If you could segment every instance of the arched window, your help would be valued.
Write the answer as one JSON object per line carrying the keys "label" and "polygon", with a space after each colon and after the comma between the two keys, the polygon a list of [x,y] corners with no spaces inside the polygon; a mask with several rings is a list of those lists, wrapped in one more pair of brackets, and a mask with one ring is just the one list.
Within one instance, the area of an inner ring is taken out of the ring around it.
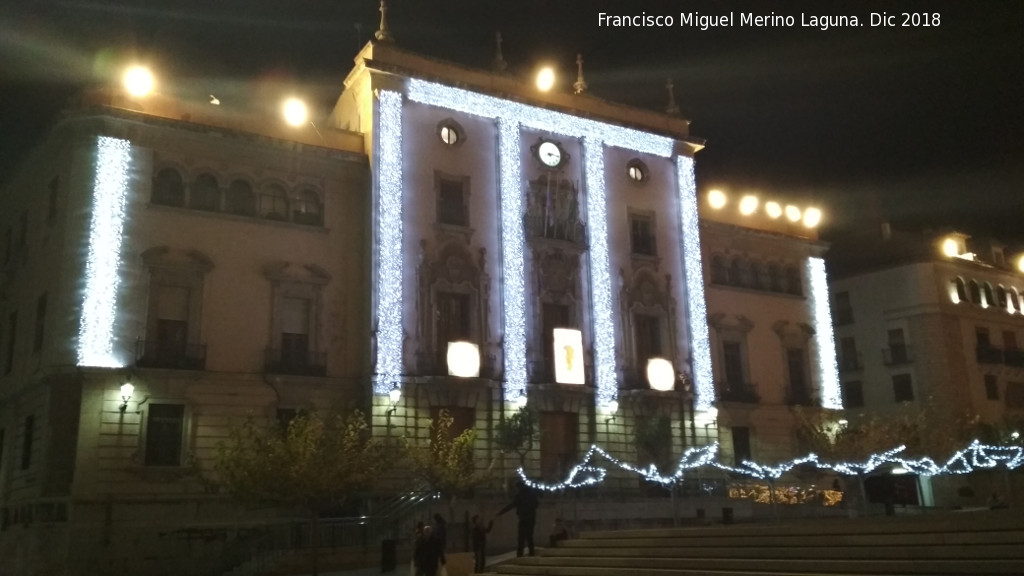
{"label": "arched window", "polygon": [[756,278],[752,271],[751,263],[745,259],[740,262],[739,275],[740,286],[751,288],[756,287]]}
{"label": "arched window", "polygon": [[226,196],[225,208],[228,213],[245,216],[254,216],[256,212],[256,206],[255,197],[251,185],[245,180],[238,179],[232,182],[227,191]]}
{"label": "arched window", "polygon": [[756,288],[763,290],[771,290],[771,281],[767,269],[764,264],[758,261],[754,261],[751,266]]}
{"label": "arched window", "polygon": [[768,266],[768,272],[770,280],[770,290],[777,292],[783,292],[784,288],[783,283],[784,283],[780,268],[778,264],[773,263]]}
{"label": "arched window", "polygon": [[1013,287],[1009,288],[1010,310],[1011,313],[1019,312],[1024,313],[1024,310],[1021,309],[1019,295],[1017,289]]}
{"label": "arched window", "polygon": [[177,170],[170,168],[166,168],[158,172],[154,180],[153,188],[151,198],[152,203],[170,206],[184,206],[185,195],[182,176]]}
{"label": "arched window", "polygon": [[802,281],[799,269],[795,266],[787,266],[785,269],[785,274],[787,289],[788,294],[802,295]]}
{"label": "arched window", "polygon": [[195,209],[210,211],[218,211],[220,207],[220,192],[217,180],[215,177],[209,174],[201,174],[195,180],[191,188],[191,193],[189,199],[189,207]]}
{"label": "arched window", "polygon": [[739,257],[735,257],[730,263],[728,284],[735,286],[738,286],[742,285],[741,274],[741,261]]}
{"label": "arched window", "polygon": [[953,281],[958,299],[958,302],[965,302],[968,300],[965,282],[962,278],[958,277],[953,280]]}
{"label": "arched window", "polygon": [[300,224],[319,226],[323,224],[323,219],[322,208],[319,195],[313,189],[303,189],[299,193],[293,205],[293,221]]}
{"label": "arched window", "polygon": [[996,291],[998,305],[1001,310],[1006,310],[1008,301],[1006,289],[1002,285],[998,285]]}
{"label": "arched window", "polygon": [[993,295],[993,289],[990,283],[986,282],[983,287],[983,291],[985,299],[985,306],[990,307],[995,305],[995,301]]}
{"label": "arched window", "polygon": [[981,305],[982,302],[981,297],[981,292],[978,283],[972,279],[968,284],[969,291],[970,297],[970,301],[976,305]]}
{"label": "arched window", "polygon": [[263,188],[262,192],[259,199],[259,215],[267,220],[287,221],[288,209],[288,199],[284,188],[277,184],[269,184]]}
{"label": "arched window", "polygon": [[729,273],[725,258],[719,254],[712,257],[712,265],[711,269],[712,279],[712,283],[719,284],[728,284]]}

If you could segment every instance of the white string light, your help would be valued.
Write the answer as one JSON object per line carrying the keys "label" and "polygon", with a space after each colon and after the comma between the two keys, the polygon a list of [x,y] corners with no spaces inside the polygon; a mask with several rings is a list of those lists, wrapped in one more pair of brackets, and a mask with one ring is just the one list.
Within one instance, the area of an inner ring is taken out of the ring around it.
{"label": "white string light", "polygon": [[120,284],[119,271],[128,186],[131,145],[127,140],[99,136],[97,144],[96,169],[93,186],[93,194],[81,319],[78,332],[78,346],[77,357],[79,366],[108,367],[122,367],[125,363],[116,357],[113,351],[118,289]]}
{"label": "white string light", "polygon": [[832,409],[842,409],[842,404],[832,320],[830,309],[825,263],[822,258],[810,257],[806,266],[810,291],[810,301],[814,324],[818,371],[822,407]]}
{"label": "white string light", "polygon": [[605,407],[616,400],[618,390],[615,359],[615,323],[613,317],[614,306],[611,288],[607,215],[604,173],[604,148],[601,141],[587,136],[584,140],[584,158],[587,188],[587,209],[590,240],[590,264],[592,279],[592,311],[594,323],[594,346],[597,404]]}
{"label": "white string light", "polygon": [[689,471],[705,467],[710,467],[760,480],[776,480],[796,467],[809,464],[844,475],[866,475],[886,465],[899,466],[913,473],[926,476],[970,473],[979,468],[992,469],[1001,465],[1010,471],[1024,465],[1024,449],[1020,446],[1002,446],[984,445],[975,439],[968,447],[957,452],[940,466],[930,458],[909,459],[899,456],[906,448],[901,446],[872,455],[863,462],[824,462],[814,453],[772,466],[764,465],[751,461],[744,461],[739,467],[721,463],[716,458],[718,443],[703,447],[687,449],[680,458],[672,475],[662,475],[654,464],[642,467],[617,459],[595,444],[591,446],[580,463],[574,467],[563,481],[555,484],[539,483],[528,478],[522,468],[518,468],[519,475],[528,486],[541,491],[554,491],[598,485],[607,475],[607,468],[594,463],[595,457],[601,457],[613,466],[637,474],[647,481],[669,486],[683,481]]}
{"label": "white string light", "polygon": [[402,188],[403,171],[402,148],[402,94],[382,89],[379,93],[379,116],[377,161],[378,235],[377,336],[377,378],[374,384],[374,392],[379,395],[387,395],[395,386],[402,371],[403,319],[403,255]]}
{"label": "white string light", "polygon": [[692,158],[681,156],[677,158],[677,183],[680,202],[680,214],[682,229],[682,246],[684,270],[687,289],[690,340],[694,375],[695,410],[706,410],[711,408],[715,398],[709,334],[704,288],[703,269],[700,242],[694,163]]}
{"label": "white string light", "polygon": [[499,132],[500,191],[501,213],[501,233],[504,297],[504,341],[505,395],[506,401],[515,404],[526,397],[527,371],[526,364],[526,326],[525,267],[523,250],[525,245],[524,223],[520,215],[523,211],[523,196],[520,192],[521,183],[520,150],[520,131],[518,122],[506,117],[498,120]]}

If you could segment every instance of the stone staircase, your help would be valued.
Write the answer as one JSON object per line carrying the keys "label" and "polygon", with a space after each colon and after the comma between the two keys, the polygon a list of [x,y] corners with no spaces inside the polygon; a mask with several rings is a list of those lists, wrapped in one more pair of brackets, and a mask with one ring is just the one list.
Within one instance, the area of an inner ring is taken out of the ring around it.
{"label": "stone staircase", "polygon": [[884,576],[907,575],[971,575],[1024,574],[1024,514],[1012,509],[873,518],[812,520],[798,523],[727,525],[687,528],[584,533],[580,538],[563,542],[561,547],[539,550],[536,557],[518,558],[490,567],[490,571],[505,575],[610,576],[624,574],[643,576],[863,575]]}

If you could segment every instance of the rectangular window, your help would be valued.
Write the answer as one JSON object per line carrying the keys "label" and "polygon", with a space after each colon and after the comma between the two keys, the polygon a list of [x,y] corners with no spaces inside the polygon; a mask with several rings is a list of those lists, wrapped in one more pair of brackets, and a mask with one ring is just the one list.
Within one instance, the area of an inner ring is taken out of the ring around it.
{"label": "rectangular window", "polygon": [[43,346],[47,305],[47,293],[44,292],[37,300],[37,305],[35,323],[35,330],[33,344],[33,352],[40,352]]}
{"label": "rectangular window", "polygon": [[854,337],[842,337],[840,340],[840,369],[844,371],[860,370],[860,359],[857,350],[856,341]]}
{"label": "rectangular window", "polygon": [[892,380],[895,402],[910,402],[914,400],[914,393],[910,374],[892,375]]}
{"label": "rectangular window", "polygon": [[548,481],[562,481],[568,473],[578,462],[578,414],[566,412],[541,412],[539,422],[541,450],[541,477]]}
{"label": "rectangular window", "polygon": [[32,452],[34,440],[34,415],[30,415],[25,418],[24,423],[22,443],[21,466],[22,471],[31,468],[32,458]]}
{"label": "rectangular window", "polygon": [[743,366],[743,360],[741,343],[733,341],[723,341],[723,349],[725,373],[725,380],[729,387],[734,388],[742,388],[745,384],[745,380]]}
{"label": "rectangular window", "polygon": [[4,362],[4,374],[10,374],[13,369],[16,346],[17,324],[17,312],[13,312],[8,316],[8,321],[6,339],[6,346]]}
{"label": "rectangular window", "polygon": [[1003,331],[1003,346],[1005,350],[1017,350],[1018,348],[1016,334],[1014,331]]}
{"label": "rectangular window", "polygon": [[835,325],[843,325],[853,323],[854,319],[849,292],[838,292],[833,295],[834,308],[833,312]]}
{"label": "rectangular window", "polygon": [[634,316],[634,329],[636,348],[636,358],[638,367],[645,371],[647,361],[651,358],[663,356],[661,317],[653,315],[637,313]]}
{"label": "rectangular window", "polygon": [[909,353],[903,329],[902,328],[888,330],[889,356],[889,360],[891,364],[899,364],[909,362]]}
{"label": "rectangular window", "polygon": [[185,358],[188,345],[190,289],[176,286],[159,286],[157,290],[156,351],[157,357],[161,362],[172,363]]}
{"label": "rectangular window", "polygon": [[787,364],[789,376],[789,382],[790,390],[795,393],[807,393],[807,379],[805,363],[805,350],[798,348],[790,348],[786,350],[787,356]]}
{"label": "rectangular window", "polygon": [[149,408],[146,433],[146,441],[145,466],[180,466],[181,461],[184,421],[184,405],[176,404],[152,404]]}
{"label": "rectangular window", "polygon": [[468,213],[465,196],[465,184],[464,180],[440,177],[438,183],[438,222],[445,224],[457,226],[468,226]]}
{"label": "rectangular window", "polygon": [[749,427],[731,427],[734,459],[734,464],[738,466],[743,462],[752,460],[750,433]]}
{"label": "rectangular window", "polygon": [[280,336],[281,362],[287,366],[302,366],[310,363],[309,348],[310,343],[309,334],[311,303],[309,299],[284,297],[281,301],[281,332]]}
{"label": "rectangular window", "polygon": [[864,406],[864,402],[863,387],[861,381],[850,381],[842,383],[842,399],[844,408],[859,408]]}
{"label": "rectangular window", "polygon": [[987,400],[999,400],[999,389],[997,376],[989,374],[984,375],[984,381],[986,396]]}
{"label": "rectangular window", "polygon": [[976,330],[976,339],[978,347],[991,347],[991,340],[989,331],[987,328],[979,327]]}
{"label": "rectangular window", "polygon": [[631,252],[635,254],[652,256],[656,256],[656,243],[654,231],[653,217],[648,215],[629,214],[631,248]]}

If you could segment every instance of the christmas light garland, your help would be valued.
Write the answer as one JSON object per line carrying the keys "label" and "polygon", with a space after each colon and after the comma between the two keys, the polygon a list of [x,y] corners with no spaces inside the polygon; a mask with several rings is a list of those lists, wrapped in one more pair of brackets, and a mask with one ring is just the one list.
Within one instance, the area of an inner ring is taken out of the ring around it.
{"label": "christmas light garland", "polygon": [[727,465],[717,460],[718,444],[688,449],[683,452],[672,475],[662,475],[654,464],[642,467],[617,459],[595,444],[591,446],[580,463],[573,468],[561,483],[545,484],[529,479],[522,468],[517,469],[520,477],[529,486],[540,491],[554,491],[598,485],[607,475],[607,467],[593,463],[596,457],[602,457],[615,467],[637,474],[648,481],[666,486],[671,486],[684,480],[688,471],[708,467],[761,480],[776,480],[796,467],[812,463],[818,469],[830,470],[843,475],[863,475],[868,474],[888,464],[901,467],[915,474],[927,476],[970,473],[978,469],[993,469],[1001,465],[1010,471],[1024,465],[1024,449],[1020,446],[1005,446],[985,445],[975,439],[969,446],[957,452],[942,465],[927,457],[912,459],[899,456],[907,448],[901,445],[880,453],[873,454],[862,462],[824,462],[814,453],[772,466],[744,460],[740,466]]}

